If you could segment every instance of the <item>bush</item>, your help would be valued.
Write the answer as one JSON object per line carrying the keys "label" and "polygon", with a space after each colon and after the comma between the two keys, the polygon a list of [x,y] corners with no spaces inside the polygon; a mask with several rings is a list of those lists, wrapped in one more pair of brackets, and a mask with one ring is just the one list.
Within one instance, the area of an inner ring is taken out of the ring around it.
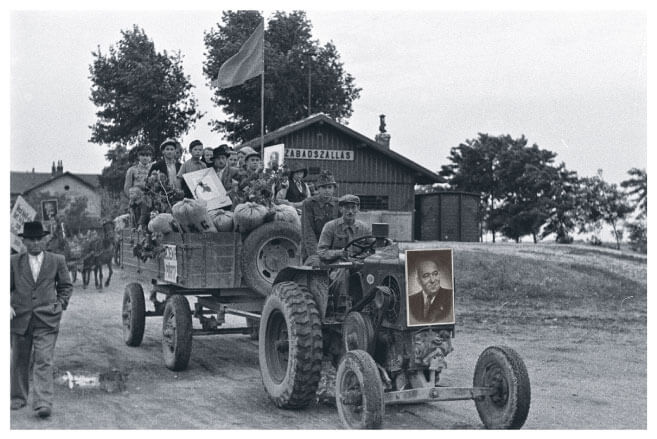
{"label": "bush", "polygon": [[625,224],[629,232],[629,239],[630,247],[635,251],[643,253],[647,253],[647,224],[643,221],[635,221],[637,222]]}

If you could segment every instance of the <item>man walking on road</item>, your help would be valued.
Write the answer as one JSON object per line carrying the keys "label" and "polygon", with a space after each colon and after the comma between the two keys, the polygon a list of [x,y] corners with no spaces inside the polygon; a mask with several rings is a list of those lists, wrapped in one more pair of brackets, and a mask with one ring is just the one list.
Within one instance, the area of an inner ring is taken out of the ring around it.
{"label": "man walking on road", "polygon": [[23,234],[19,234],[28,252],[14,255],[10,258],[11,364],[11,409],[16,410],[26,406],[29,388],[30,357],[34,355],[32,405],[36,415],[44,419],[51,415],[54,389],[53,364],[54,350],[62,314],[67,307],[72,291],[72,285],[64,256],[44,251],[46,242],[43,238],[50,233],[43,230],[42,223],[38,222],[25,222]]}

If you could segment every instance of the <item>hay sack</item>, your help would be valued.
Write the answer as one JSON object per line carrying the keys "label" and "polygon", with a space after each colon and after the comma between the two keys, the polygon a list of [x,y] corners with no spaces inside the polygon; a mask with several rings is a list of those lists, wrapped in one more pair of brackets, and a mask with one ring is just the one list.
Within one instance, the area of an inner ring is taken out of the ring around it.
{"label": "hay sack", "polygon": [[210,216],[215,227],[219,232],[228,232],[233,231],[234,226],[233,219],[233,212],[220,209],[219,210],[212,212]]}
{"label": "hay sack", "polygon": [[274,207],[274,214],[273,221],[279,221],[292,223],[300,229],[301,225],[300,218],[295,207],[287,205],[278,205]]}
{"label": "hay sack", "polygon": [[247,203],[240,204],[235,207],[233,219],[237,229],[241,232],[248,232],[263,224],[268,211],[266,207],[257,203],[251,202],[245,202]]}
{"label": "hay sack", "polygon": [[174,218],[184,232],[191,232],[195,233],[204,232],[215,232],[217,231],[208,214],[206,207],[206,202],[202,200],[194,200],[186,198],[172,206],[172,213]]}
{"label": "hay sack", "polygon": [[153,233],[167,234],[174,231],[174,218],[172,214],[166,213],[160,213],[151,219],[148,225],[148,230]]}

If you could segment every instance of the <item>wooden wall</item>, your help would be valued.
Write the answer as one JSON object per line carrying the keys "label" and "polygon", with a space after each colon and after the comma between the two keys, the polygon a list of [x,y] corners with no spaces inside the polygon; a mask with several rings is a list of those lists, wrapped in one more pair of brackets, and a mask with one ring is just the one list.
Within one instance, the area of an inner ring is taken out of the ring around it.
{"label": "wooden wall", "polygon": [[[346,194],[388,196],[388,210],[395,211],[407,211],[412,212],[414,208],[414,179],[411,170],[366,146],[355,139],[326,124],[317,123],[300,130],[291,133],[267,144],[284,143],[287,148],[297,148],[339,150],[349,150],[354,151],[354,161],[293,159],[286,159],[289,164],[296,165],[300,164],[310,169],[315,168],[331,170],[338,184],[337,197]],[[318,175],[311,173],[306,178],[306,182],[314,182]]]}

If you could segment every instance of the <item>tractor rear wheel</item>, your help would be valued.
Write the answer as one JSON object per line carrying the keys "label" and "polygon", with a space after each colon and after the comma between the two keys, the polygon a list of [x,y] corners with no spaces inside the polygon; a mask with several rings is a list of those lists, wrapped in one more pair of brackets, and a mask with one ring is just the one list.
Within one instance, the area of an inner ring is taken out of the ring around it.
{"label": "tractor rear wheel", "polygon": [[475,404],[480,417],[487,429],[518,429],[522,427],[527,417],[530,405],[531,394],[529,377],[524,363],[518,354],[513,349],[503,346],[492,346],[483,351],[476,364],[473,382],[473,387],[493,387],[497,390],[496,394],[475,399]]}
{"label": "tractor rear wheel", "polygon": [[304,408],[314,400],[320,378],[322,363],[322,333],[319,312],[313,297],[306,287],[298,285],[294,282],[284,282],[274,285],[271,295],[267,298],[263,307],[259,335],[259,365],[264,386],[269,396],[279,408]]}
{"label": "tractor rear wheel", "polygon": [[184,370],[187,366],[191,355],[192,343],[192,319],[188,300],[183,296],[179,294],[174,294],[168,298],[165,307],[163,317],[162,346],[164,361],[167,368],[174,371],[179,371]]}
{"label": "tractor rear wheel", "polygon": [[368,353],[362,350],[352,350],[345,354],[338,368],[336,379],[336,403],[341,420],[346,427],[356,429],[374,429],[381,428],[384,412],[383,386],[376,363]]}
{"label": "tractor rear wheel", "polygon": [[145,300],[143,290],[139,283],[130,283],[125,287],[122,308],[122,316],[123,338],[125,343],[129,346],[135,347],[140,345],[143,339],[145,327]]}

